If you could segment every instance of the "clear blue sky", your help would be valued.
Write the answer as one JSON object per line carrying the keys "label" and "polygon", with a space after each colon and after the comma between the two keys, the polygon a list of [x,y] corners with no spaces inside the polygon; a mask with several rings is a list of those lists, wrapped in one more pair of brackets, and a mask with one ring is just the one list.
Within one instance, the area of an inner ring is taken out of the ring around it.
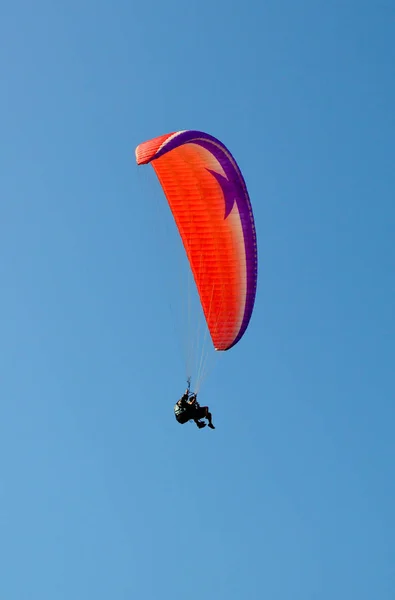
{"label": "clear blue sky", "polygon": [[[0,253],[1,291],[0,384],[0,597],[5,600],[351,600],[392,600],[395,596],[395,438],[394,429],[395,297],[394,118],[395,94],[395,35],[393,2],[268,0],[231,3],[222,0],[84,1],[4,0],[0,8]],[[249,330],[239,345],[223,356],[202,390],[201,399],[213,409],[216,431],[176,424],[172,409],[186,382],[169,314],[169,302],[180,299],[172,286],[166,285],[166,269],[172,269],[173,236],[162,246],[159,231],[169,215],[152,168],[135,166],[134,146],[152,137],[178,129],[201,129],[221,139],[236,157],[247,181],[255,214],[259,248],[259,278],[256,306]]]}

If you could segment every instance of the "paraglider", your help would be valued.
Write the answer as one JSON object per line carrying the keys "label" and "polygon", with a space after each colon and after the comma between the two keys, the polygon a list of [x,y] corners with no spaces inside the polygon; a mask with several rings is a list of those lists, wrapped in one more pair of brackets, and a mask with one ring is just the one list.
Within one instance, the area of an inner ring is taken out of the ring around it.
{"label": "paraglider", "polygon": [[152,164],[167,200],[183,244],[194,279],[207,326],[215,351],[225,352],[239,343],[248,328],[255,301],[257,282],[257,245],[254,219],[250,200],[243,176],[233,156],[222,142],[207,133],[194,130],[184,130],[160,136],[139,145],[136,149],[137,165]]}
{"label": "paraglider", "polygon": [[197,400],[197,393],[190,393],[190,381],[188,381],[188,386],[183,395],[174,406],[174,412],[177,423],[184,424],[191,420],[193,420],[199,429],[205,428],[206,424],[201,419],[207,419],[207,424],[211,429],[215,429],[215,428],[212,422],[212,416],[209,410],[208,406],[201,407]]}
{"label": "paraglider", "polygon": [[258,268],[256,234],[251,205],[244,179],[238,166],[227,148],[218,140],[209,134],[198,131],[181,131],[157,137],[136,147],[137,165],[151,163],[161,184],[181,236],[194,277],[209,331],[215,349],[221,351],[229,350],[241,340],[249,324],[255,301]]}

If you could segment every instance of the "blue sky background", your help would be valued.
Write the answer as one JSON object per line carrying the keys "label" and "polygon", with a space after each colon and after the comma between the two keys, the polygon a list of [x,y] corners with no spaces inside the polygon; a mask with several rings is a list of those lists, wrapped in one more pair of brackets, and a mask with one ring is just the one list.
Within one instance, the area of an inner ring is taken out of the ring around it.
{"label": "blue sky background", "polygon": [[[278,0],[240,2],[179,0],[142,2],[69,0],[65,2],[5,0],[0,4],[0,282],[0,408],[0,597],[6,600],[186,600],[373,600],[393,600],[395,592],[394,376],[395,336],[394,165],[395,35],[393,2]],[[222,358],[202,389],[201,399],[213,409],[216,431],[175,424],[173,404],[185,387],[184,374],[168,306],[182,300],[171,280],[179,241],[172,235],[169,213],[152,168],[135,166],[134,146],[156,135],[187,128],[207,130],[228,145],[245,175],[254,208],[259,246],[259,283],[254,315],[244,340]]]}

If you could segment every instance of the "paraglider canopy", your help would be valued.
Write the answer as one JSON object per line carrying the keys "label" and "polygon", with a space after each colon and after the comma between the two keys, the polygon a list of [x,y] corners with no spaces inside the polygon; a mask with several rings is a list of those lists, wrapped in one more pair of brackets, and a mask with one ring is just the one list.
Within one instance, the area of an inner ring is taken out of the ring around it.
{"label": "paraglider canopy", "polygon": [[244,334],[250,321],[255,301],[257,278],[257,247],[254,220],[250,201],[245,182],[238,165],[229,151],[217,138],[199,131],[189,130],[163,135],[141,144],[136,149],[137,165],[151,163],[161,184],[179,231],[193,274],[209,331],[216,350],[225,351],[237,344]]}

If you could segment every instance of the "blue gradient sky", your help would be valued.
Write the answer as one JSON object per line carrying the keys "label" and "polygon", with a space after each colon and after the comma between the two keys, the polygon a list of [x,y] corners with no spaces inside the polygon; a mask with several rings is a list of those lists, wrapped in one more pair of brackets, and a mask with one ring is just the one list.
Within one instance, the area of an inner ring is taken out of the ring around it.
{"label": "blue gradient sky", "polygon": [[[0,5],[0,115],[1,273],[0,552],[0,597],[6,600],[198,600],[393,600],[395,587],[394,371],[395,339],[394,163],[395,45],[393,2],[258,0],[231,5],[223,0],[130,2],[97,0],[64,2],[5,0]],[[249,330],[239,345],[223,357],[203,388],[201,397],[213,410],[217,431],[176,425],[171,408],[184,387],[184,373],[169,315],[169,303],[180,299],[168,273],[178,241],[158,233],[164,223],[171,228],[168,211],[151,167],[135,167],[134,146],[156,135],[187,128],[207,130],[228,145],[243,171],[254,207],[259,247],[259,279],[256,306]]]}

